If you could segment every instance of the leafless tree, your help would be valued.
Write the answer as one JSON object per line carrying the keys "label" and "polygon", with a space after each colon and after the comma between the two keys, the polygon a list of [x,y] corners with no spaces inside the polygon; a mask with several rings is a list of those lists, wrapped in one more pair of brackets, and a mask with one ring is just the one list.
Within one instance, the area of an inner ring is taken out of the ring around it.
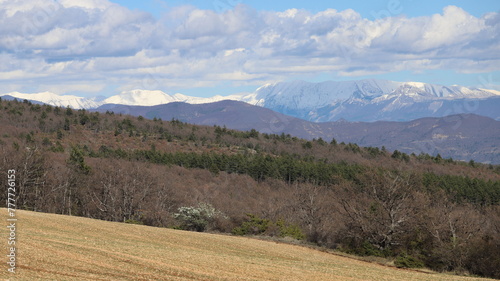
{"label": "leafless tree", "polygon": [[361,239],[367,238],[373,245],[382,249],[399,244],[398,236],[405,231],[404,225],[411,219],[414,214],[414,207],[412,203],[413,192],[410,187],[410,176],[386,173],[382,176],[373,174],[371,185],[362,190],[346,189],[341,193],[341,200],[342,212],[349,226],[350,232],[353,237]]}

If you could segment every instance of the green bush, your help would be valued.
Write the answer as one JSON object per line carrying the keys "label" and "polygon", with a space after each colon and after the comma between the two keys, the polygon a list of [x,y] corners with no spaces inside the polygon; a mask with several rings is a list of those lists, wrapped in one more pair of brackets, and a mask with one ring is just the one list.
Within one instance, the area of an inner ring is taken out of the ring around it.
{"label": "green bush", "polygon": [[385,255],[383,251],[375,247],[374,245],[367,241],[364,241],[361,246],[357,249],[356,250],[357,254],[361,255],[362,256],[372,256],[385,257]]}
{"label": "green bush", "polygon": [[387,257],[393,255],[389,247],[383,250],[376,247],[367,240],[361,241],[357,239],[349,238],[345,240],[344,245],[339,249],[345,252],[351,254],[363,256]]}
{"label": "green bush", "polygon": [[288,224],[282,219],[277,220],[279,221],[273,222],[270,220],[261,218],[256,215],[251,214],[247,214],[247,221],[244,221],[239,227],[235,227],[231,232],[235,235],[254,235],[267,234],[272,236],[273,234],[282,237],[290,237],[299,240],[305,239],[305,236],[300,227],[294,224]]}
{"label": "green bush", "polygon": [[306,238],[305,234],[302,231],[298,225],[294,224],[288,224],[282,219],[281,219],[276,222],[276,224],[279,228],[281,237],[289,237],[293,238],[297,240],[302,240]]}
{"label": "green bush", "polygon": [[424,267],[424,263],[420,260],[405,253],[399,255],[394,262],[395,266],[399,268],[420,268]]}
{"label": "green bush", "polygon": [[251,234],[255,235],[264,233],[270,226],[271,225],[271,221],[266,219],[262,219],[255,215],[251,214],[247,214],[248,218],[247,221],[243,222],[241,226],[237,227],[232,230],[232,233],[236,235],[247,235]]}
{"label": "green bush", "polygon": [[128,219],[123,222],[131,224],[143,225],[144,223],[141,221],[136,220],[132,219]]}

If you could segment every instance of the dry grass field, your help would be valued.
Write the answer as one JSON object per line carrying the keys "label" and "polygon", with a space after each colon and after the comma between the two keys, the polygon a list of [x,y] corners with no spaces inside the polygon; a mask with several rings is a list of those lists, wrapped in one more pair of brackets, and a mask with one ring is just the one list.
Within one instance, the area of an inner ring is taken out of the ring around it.
{"label": "dry grass field", "polygon": [[[168,229],[102,221],[83,218],[23,211],[17,211],[18,225],[17,231],[18,257],[17,272],[13,274],[8,272],[6,263],[2,262],[0,278],[7,280],[288,280],[465,280],[488,280],[479,278],[472,278],[404,270],[356,260],[303,247],[247,238],[181,231]],[[7,243],[7,228],[3,225],[1,235],[4,240],[2,257],[6,261]],[[7,209],[0,209],[1,221],[7,226]]]}

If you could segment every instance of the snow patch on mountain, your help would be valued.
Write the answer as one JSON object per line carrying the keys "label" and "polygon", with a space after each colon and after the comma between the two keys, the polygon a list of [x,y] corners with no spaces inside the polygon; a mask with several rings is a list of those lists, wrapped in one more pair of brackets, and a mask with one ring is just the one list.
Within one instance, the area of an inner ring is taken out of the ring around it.
{"label": "snow patch on mountain", "polygon": [[483,91],[489,92],[495,95],[500,96],[500,91],[493,90],[489,89],[486,89],[478,88]]}

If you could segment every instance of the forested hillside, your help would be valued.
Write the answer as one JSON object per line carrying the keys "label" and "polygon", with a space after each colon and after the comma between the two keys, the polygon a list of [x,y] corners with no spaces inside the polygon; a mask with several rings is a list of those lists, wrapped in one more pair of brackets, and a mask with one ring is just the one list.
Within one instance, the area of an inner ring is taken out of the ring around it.
{"label": "forested hillside", "polygon": [[399,150],[408,154],[423,152],[464,161],[472,160],[485,163],[500,164],[500,149],[498,145],[500,133],[500,122],[487,117],[470,114],[451,115],[440,118],[423,118],[407,122],[389,122],[385,121],[371,122],[351,122],[344,120],[333,122],[316,123],[289,116],[261,107],[241,102],[227,100],[214,103],[202,104],[190,104],[179,102],[153,106],[140,106],[106,105],[95,110],[104,113],[108,111],[136,116],[142,116],[150,119],[159,118],[166,120],[177,119],[190,124],[228,126],[226,128],[245,131],[255,129],[262,133],[288,134],[309,140],[322,138],[327,141],[335,138],[338,142],[355,143],[362,146],[385,147],[389,150]]}
{"label": "forested hillside", "polygon": [[396,266],[407,267],[426,266],[439,271],[455,271],[500,278],[500,166],[466,163],[424,154],[410,155],[400,152],[322,139],[307,141],[288,135],[263,134],[253,130],[245,132],[218,127],[190,125],[176,120],[152,120],[111,113],[100,113],[21,102],[2,100],[0,104],[0,165],[2,186],[7,186],[7,170],[16,169],[18,207],[27,210],[82,216],[100,219],[200,231],[215,231],[244,235],[286,236],[360,255],[372,255],[394,258]]}

